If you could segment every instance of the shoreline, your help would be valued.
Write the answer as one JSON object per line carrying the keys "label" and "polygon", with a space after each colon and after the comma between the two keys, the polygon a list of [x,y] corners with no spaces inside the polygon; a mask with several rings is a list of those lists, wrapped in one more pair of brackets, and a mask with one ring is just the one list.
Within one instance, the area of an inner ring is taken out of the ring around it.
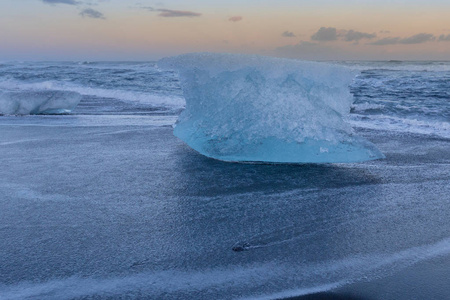
{"label": "shoreline", "polygon": [[280,300],[381,300],[403,300],[420,299],[439,300],[446,299],[450,294],[450,287],[449,283],[450,273],[450,254],[447,254],[423,260],[415,264],[400,270],[388,276],[367,281],[360,281],[348,284],[338,288],[327,291],[298,296],[279,298],[270,298]]}

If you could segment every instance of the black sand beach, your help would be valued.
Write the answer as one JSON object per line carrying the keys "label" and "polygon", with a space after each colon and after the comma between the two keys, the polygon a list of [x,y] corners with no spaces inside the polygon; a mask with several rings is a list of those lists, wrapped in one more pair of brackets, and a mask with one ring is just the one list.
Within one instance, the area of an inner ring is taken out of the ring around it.
{"label": "black sand beach", "polygon": [[[62,125],[58,116],[37,117],[5,117],[0,120],[0,207],[0,299],[24,299],[157,298],[175,299],[179,298],[216,299],[254,298],[271,299],[302,295],[299,299],[443,299],[450,294],[448,286],[450,242],[450,149],[448,140],[436,137],[359,129],[360,134],[375,143],[386,154],[386,159],[358,164],[296,165],[232,164],[209,159],[194,152],[173,136],[171,126],[105,125],[83,124],[83,116],[68,116]],[[232,247],[246,244],[246,251],[234,252]],[[39,118],[46,118],[44,126]]]}

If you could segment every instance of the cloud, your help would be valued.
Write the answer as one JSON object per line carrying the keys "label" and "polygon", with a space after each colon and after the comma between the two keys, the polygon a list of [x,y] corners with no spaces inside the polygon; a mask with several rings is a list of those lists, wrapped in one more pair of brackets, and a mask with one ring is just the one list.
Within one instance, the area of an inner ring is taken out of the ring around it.
{"label": "cloud", "polygon": [[228,19],[228,20],[232,22],[238,22],[242,20],[244,18],[241,16],[233,16]]}
{"label": "cloud", "polygon": [[158,16],[163,17],[198,17],[202,15],[203,14],[189,11],[172,10],[168,9],[158,9],[154,11],[156,11],[160,12],[158,15]]}
{"label": "cloud", "polygon": [[291,38],[292,37],[296,37],[296,36],[293,32],[287,31],[283,32],[282,35],[283,37],[287,37]]}
{"label": "cloud", "polygon": [[436,38],[433,34],[421,33],[405,38],[395,37],[387,37],[379,40],[372,43],[369,44],[371,45],[384,45],[405,44],[419,44],[435,40]]}
{"label": "cloud", "polygon": [[376,37],[376,35],[375,33],[371,34],[357,31],[352,30],[348,30],[344,35],[344,40],[350,42],[355,41],[353,42],[357,42],[362,39],[372,39]]}
{"label": "cloud", "polygon": [[329,44],[319,43],[306,41],[302,41],[295,45],[288,45],[276,48],[274,51],[275,56],[279,56],[283,57],[296,59],[315,60],[327,60],[348,59],[355,57],[349,52],[344,51],[341,49],[333,46]]}
{"label": "cloud", "polygon": [[82,17],[85,17],[97,19],[105,19],[104,15],[100,12],[96,10],[89,8],[87,8],[83,10],[79,13]]}
{"label": "cloud", "polygon": [[79,2],[74,0],[41,0],[45,3],[50,4],[62,4],[75,5],[79,4]]}
{"label": "cloud", "polygon": [[407,38],[405,38],[400,40],[399,43],[404,44],[417,44],[424,43],[430,41],[435,40],[436,37],[432,34],[422,33],[420,33]]}
{"label": "cloud", "polygon": [[338,35],[337,33],[337,29],[333,27],[321,27],[315,34],[311,36],[311,39],[315,41],[332,41],[337,40]]}
{"label": "cloud", "polygon": [[159,12],[158,16],[163,17],[198,17],[202,15],[201,13],[198,13],[190,11],[175,10],[165,9],[158,9],[153,7],[147,6],[141,6],[140,8],[148,11],[155,12]]}
{"label": "cloud", "polygon": [[97,0],[93,1],[95,0],[88,1],[90,0],[86,0],[82,3],[89,6],[97,6],[101,3],[104,2],[108,2],[111,0]]}
{"label": "cloud", "polygon": [[380,45],[380,46],[384,45],[388,45],[399,44],[397,43],[401,40],[400,39],[399,37],[388,37],[379,40],[369,44],[372,45]]}
{"label": "cloud", "polygon": [[438,40],[441,41],[450,41],[450,34],[446,35],[442,35],[444,34],[440,35]]}
{"label": "cloud", "polygon": [[358,42],[362,39],[372,39],[376,37],[376,33],[369,33],[361,32],[353,30],[339,30],[333,27],[321,27],[315,34],[311,36],[311,40],[316,41],[334,41],[340,39],[349,42]]}
{"label": "cloud", "polygon": [[146,6],[140,6],[142,7],[138,7],[138,8],[150,11],[155,11],[157,10],[152,7]]}

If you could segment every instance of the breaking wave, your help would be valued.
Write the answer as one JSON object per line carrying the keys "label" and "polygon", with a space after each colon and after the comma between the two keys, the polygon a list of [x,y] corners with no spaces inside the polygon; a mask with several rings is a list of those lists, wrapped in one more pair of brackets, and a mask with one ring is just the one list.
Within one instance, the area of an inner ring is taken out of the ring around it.
{"label": "breaking wave", "polygon": [[81,95],[75,92],[55,90],[25,90],[20,91],[14,91],[0,92],[0,114],[5,114],[10,115],[15,114],[19,115],[36,114],[62,114],[71,112],[78,104],[81,99]]}

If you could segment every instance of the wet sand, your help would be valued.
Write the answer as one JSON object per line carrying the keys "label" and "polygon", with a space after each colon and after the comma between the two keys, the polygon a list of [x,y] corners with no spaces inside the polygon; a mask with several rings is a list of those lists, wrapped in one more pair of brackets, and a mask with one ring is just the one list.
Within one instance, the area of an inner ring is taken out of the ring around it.
{"label": "wet sand", "polygon": [[[168,299],[271,299],[306,294],[316,291],[321,293],[303,296],[299,299],[446,299],[448,291],[450,240],[449,140],[439,138],[364,130],[359,133],[378,145],[387,159],[360,164],[338,165],[274,165],[230,164],[206,158],[193,151],[173,136],[171,127],[156,125],[123,124],[131,119],[105,120],[95,125],[90,118],[75,116],[70,118],[46,117],[23,118],[10,117],[0,120],[0,206],[0,299],[87,299],[91,298]],[[233,252],[233,246],[249,244],[247,251]]]}

